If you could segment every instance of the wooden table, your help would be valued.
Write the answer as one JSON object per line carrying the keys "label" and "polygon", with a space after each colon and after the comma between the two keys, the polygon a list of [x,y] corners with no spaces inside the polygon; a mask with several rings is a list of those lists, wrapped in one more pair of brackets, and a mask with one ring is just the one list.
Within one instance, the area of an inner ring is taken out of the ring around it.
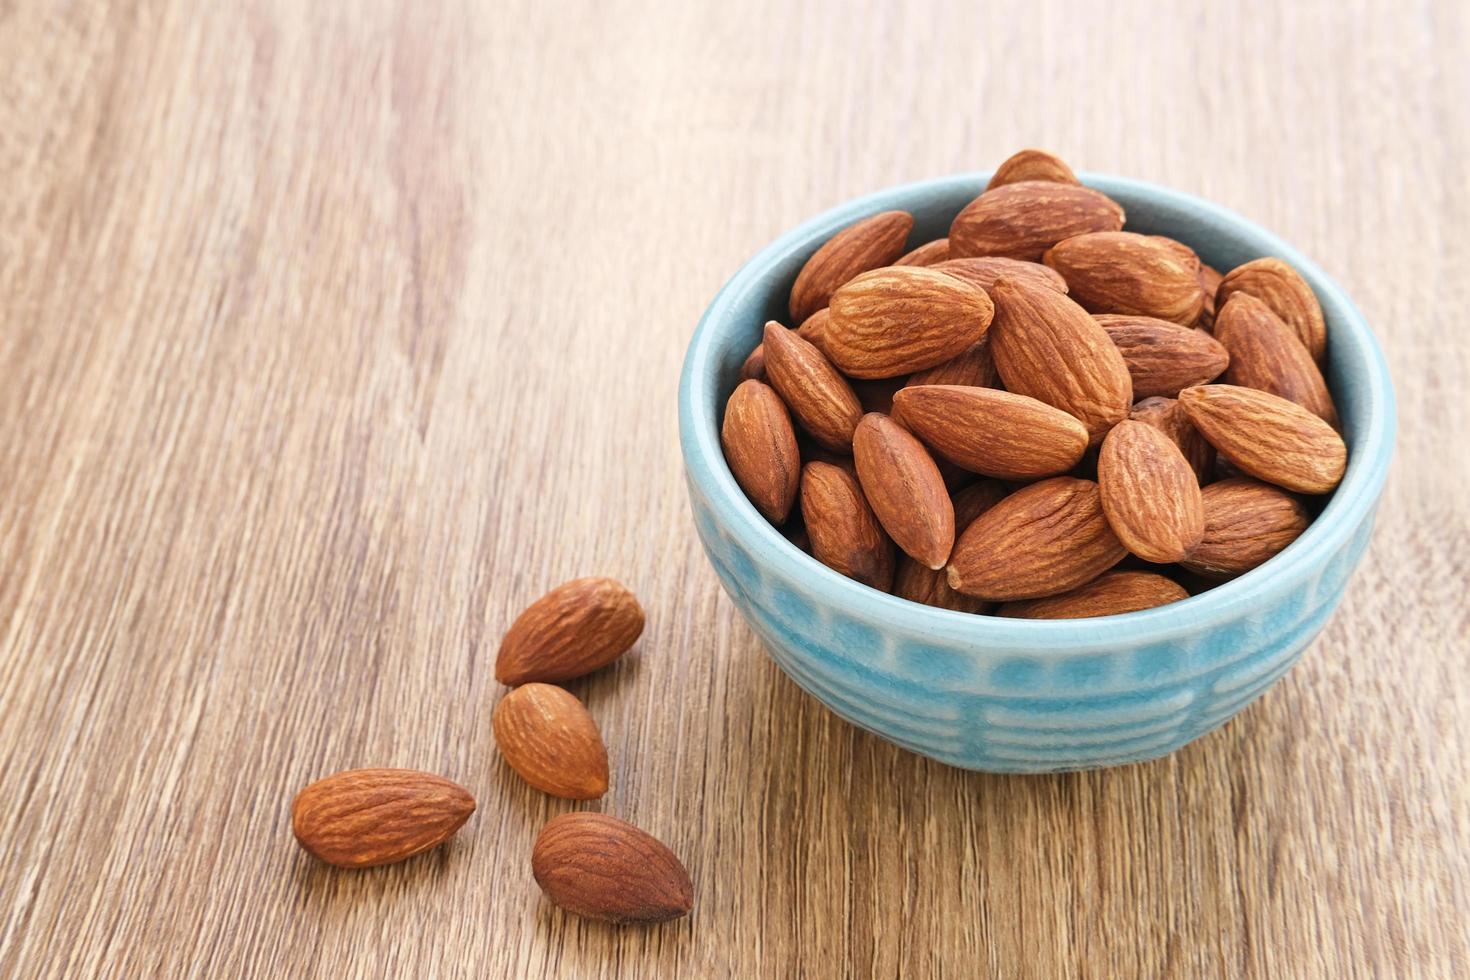
{"label": "wooden table", "polygon": [[[1464,976],[1470,968],[1470,463],[1470,239],[1469,6],[1453,3],[911,5],[465,2],[8,2],[0,3],[0,976],[403,976]],[[1140,176],[1218,200],[1295,241],[1345,284],[1379,332],[1399,383],[1401,441],[1374,544],[1340,612],[1294,672],[1242,716],[1167,760],[1105,772],[1024,779],[965,773],[911,756],[839,721],[778,673],[720,591],[691,531],[676,440],[675,381],[691,328],[718,286],[765,241],[829,205],[901,181],[993,166],[1015,147],[1052,147],[1080,168]],[[554,583],[590,572],[620,576],[643,597],[650,624],[635,656],[574,686],[603,726],[614,766],[604,808],[661,836],[686,860],[697,886],[695,914],[670,927],[618,930],[565,917],[539,897],[528,848],[544,821],[572,807],[529,790],[498,759],[490,733],[496,643],[515,612]],[[365,764],[424,767],[472,787],[480,809],[449,847],[402,866],[348,874],[312,862],[293,844],[286,811],[295,790],[323,773]]]}

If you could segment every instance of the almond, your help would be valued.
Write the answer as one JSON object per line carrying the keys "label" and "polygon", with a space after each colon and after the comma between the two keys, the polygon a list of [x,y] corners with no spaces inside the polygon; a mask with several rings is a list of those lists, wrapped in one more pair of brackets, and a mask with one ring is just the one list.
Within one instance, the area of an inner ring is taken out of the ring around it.
{"label": "almond", "polygon": [[895,418],[937,452],[968,470],[1000,479],[1022,481],[1062,474],[1076,465],[1088,446],[1088,430],[1076,418],[1035,398],[989,388],[942,385],[922,385],[903,388],[895,396]]}
{"label": "almond", "polygon": [[310,784],[297,795],[291,807],[293,833],[303,848],[324,862],[343,868],[364,868],[399,862],[439,845],[453,835],[475,810],[476,802],[466,789],[440,776],[409,769],[369,768],[340,772]]}
{"label": "almond", "polygon": [[1223,276],[1218,270],[1202,263],[1198,273],[1198,277],[1204,296],[1200,317],[1196,324],[1200,327],[1208,330],[1213,328],[1218,305],[1216,299],[1216,295]]}
{"label": "almond", "polygon": [[549,684],[529,683],[510,691],[497,705],[491,719],[495,740],[505,761],[530,785],[555,797],[578,800],[601,798],[607,790],[609,778],[607,753],[594,719],[577,698],[561,688]]}
{"label": "almond", "polygon": [[589,918],[616,923],[661,922],[687,915],[693,904],[693,886],[685,867],[665,845],[640,829],[603,813],[577,812],[560,815],[546,824],[532,847],[532,875],[549,900],[566,911]]}
{"label": "almond", "polygon": [[800,474],[800,465],[796,438],[786,406],[774,389],[757,380],[746,380],[739,384],[728,400],[721,432],[721,443],[726,460],[736,480],[756,508],[772,523],[779,524],[785,520],[794,502]]}
{"label": "almond", "polygon": [[1212,479],[1216,458],[1215,449],[1194,427],[1184,410],[1175,399],[1155,396],[1144,399],[1135,404],[1130,414],[1131,419],[1148,423],[1159,429],[1174,442],[1195,473],[1199,483],[1203,485]]}
{"label": "almond", "polygon": [[848,375],[864,379],[895,377],[942,364],[969,349],[983,337],[993,317],[993,303],[984,291],[934,269],[918,267],[893,267],[867,272],[841,287],[832,297],[823,345],[832,361]]}
{"label": "almond", "polygon": [[1125,361],[1105,330],[1074,301],[1052,290],[1008,278],[1000,280],[992,289],[997,313],[989,344],[999,375],[1009,391],[1034,397],[1080,420],[1088,430],[1090,445],[1098,444],[1111,426],[1127,416],[1131,402],[1131,382]]}
{"label": "almond", "polygon": [[944,567],[954,541],[954,518],[952,504],[939,470],[920,441],[895,421],[876,412],[863,416],[853,439],[854,458],[862,492],[885,531],[902,551],[932,569]]}
{"label": "almond", "polygon": [[1197,476],[1177,447],[1163,432],[1146,422],[1126,420],[1115,426],[1103,441],[1098,459],[1098,480],[1103,508],[1111,528],[1129,551],[1148,562],[1171,563],[1181,560],[1199,541],[1204,532],[1204,513]]}
{"label": "almond", "polygon": [[1089,232],[1116,231],[1122,228],[1125,216],[1122,207],[1098,191],[1077,185],[1047,181],[1027,180],[998,187],[984,192],[958,214],[951,226],[949,238],[952,257],[997,255],[1032,261],[1039,259],[1046,250],[1064,239]]}
{"label": "almond", "polygon": [[1043,255],[1043,262],[1060,273],[1067,282],[1069,295],[1088,311],[1095,313],[1133,314],[1158,318],[1190,326],[1197,320],[1203,304],[1203,293],[1196,271],[1176,250],[1144,235],[1118,231],[1106,231],[1074,236],[1056,244]]}
{"label": "almond", "polygon": [[765,381],[764,360],[764,349],[763,344],[757,346],[747,357],[743,363],[739,374],[740,380],[756,380]]}
{"label": "almond", "polygon": [[631,647],[644,629],[644,613],[634,595],[619,582],[602,576],[572,580],[550,591],[528,607],[512,624],[501,644],[496,664],[496,679],[511,686],[535,681],[558,682],[585,675],[614,661]]}
{"label": "almond", "polygon": [[829,315],[829,309],[826,307],[814,313],[800,324],[796,331],[798,336],[814,346],[830,359],[825,344],[825,331]]}
{"label": "almond", "polygon": [[948,576],[951,587],[965,594],[994,602],[1038,598],[1067,592],[1097,577],[1121,560],[1127,552],[1107,524],[1097,483],[1068,477],[1056,477],[1026,486],[1000,501],[975,519],[959,538],[950,561]]}
{"label": "almond", "polygon": [[1180,258],[1188,267],[1197,273],[1202,268],[1202,263],[1197,253],[1189,246],[1171,237],[1159,235],[1148,235],[1149,240],[1158,244],[1163,247],[1168,249]]}
{"label": "almond", "polygon": [[899,266],[931,266],[944,261],[949,258],[949,243],[948,238],[940,238],[920,246],[902,256],[891,264]]}
{"label": "almond", "polygon": [[801,491],[801,510],[814,558],[842,574],[884,592],[890,590],[894,570],[893,545],[880,526],[854,476],[839,466],[820,461],[808,463],[802,470]]}
{"label": "almond", "polygon": [[987,341],[983,339],[968,350],[947,362],[914,374],[907,379],[906,386],[910,387],[928,385],[959,385],[973,387],[994,387],[998,377]]}
{"label": "almond", "polygon": [[1249,293],[1262,301],[1293,329],[1316,361],[1320,362],[1325,353],[1327,335],[1325,322],[1319,302],[1311,288],[1296,270],[1280,259],[1267,257],[1248,262],[1232,270],[1220,282],[1216,296],[1217,308],[1222,308],[1231,295],[1237,292]]}
{"label": "almond", "polygon": [[1331,426],[1302,407],[1270,393],[1233,385],[1213,384],[1183,390],[1179,399],[1193,424],[1210,443],[1242,471],[1261,480],[1299,493],[1326,494],[1339,484],[1346,467],[1346,448],[1341,437]]}
{"label": "almond", "polygon": [[987,190],[1024,181],[1047,181],[1077,185],[1079,182],[1071,168],[1057,156],[1045,150],[1029,148],[1017,152],[1002,162],[987,185]]}
{"label": "almond", "polygon": [[809,258],[800,271],[791,290],[789,308],[793,323],[799,323],[828,304],[833,293],[842,285],[861,273],[888,265],[903,254],[906,241],[913,227],[913,216],[903,211],[889,211],[872,216],[842,230],[826,242]]}
{"label": "almond", "polygon": [[804,429],[823,446],[836,451],[850,452],[853,431],[864,412],[858,398],[848,383],[819,350],[792,331],[773,321],[765,325],[763,343],[768,381]]}
{"label": "almond", "polygon": [[1021,279],[1065,294],[1068,290],[1066,282],[1060,274],[1044,264],[999,256],[979,256],[967,258],[952,259],[933,265],[934,269],[963,280],[988,291],[1002,277]]}
{"label": "almond", "polygon": [[1297,334],[1262,301],[1249,293],[1237,292],[1232,294],[1220,309],[1215,323],[1214,336],[1229,351],[1230,365],[1223,378],[1227,383],[1267,391],[1300,405],[1335,427],[1338,416],[1323,375]]}
{"label": "almond", "polygon": [[995,613],[1003,617],[1036,619],[1068,619],[1110,616],[1152,608],[1188,598],[1189,594],[1181,585],[1159,574],[1139,571],[1113,571],[1069,592],[1046,598],[1004,604]]}
{"label": "almond", "polygon": [[863,414],[874,412],[890,415],[894,394],[906,383],[904,378],[895,378],[853,382],[852,387],[861,405]]}
{"label": "almond", "polygon": [[981,600],[958,593],[949,586],[946,571],[942,569],[932,569],[906,555],[900,555],[898,561],[893,587],[893,595],[915,602],[934,607],[969,613],[984,614],[989,608],[989,604]]}
{"label": "almond", "polygon": [[1205,332],[1153,317],[1133,315],[1099,314],[1094,316],[1119,350],[1127,366],[1135,399],[1156,396],[1174,397],[1184,388],[1211,381],[1225,371],[1230,362],[1230,354],[1217,340]]}
{"label": "almond", "polygon": [[1009,491],[1002,483],[993,479],[983,479],[952,492],[951,497],[955,515],[955,524],[957,533],[962,532],[979,516],[1006,497]]}
{"label": "almond", "polygon": [[1303,532],[1311,522],[1310,514],[1298,499],[1275,487],[1246,478],[1230,478],[1204,487],[1203,497],[1206,525],[1203,539],[1181,564],[1188,570],[1211,579],[1230,578],[1255,568],[1280,552]]}

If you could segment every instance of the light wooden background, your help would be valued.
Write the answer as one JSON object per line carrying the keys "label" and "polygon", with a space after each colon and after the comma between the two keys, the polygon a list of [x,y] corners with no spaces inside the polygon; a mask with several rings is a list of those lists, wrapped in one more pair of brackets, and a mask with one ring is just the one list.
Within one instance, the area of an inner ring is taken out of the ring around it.
{"label": "light wooden background", "polygon": [[[1470,7],[1459,3],[913,4],[418,2],[0,2],[0,976],[1261,976],[1464,976],[1470,968],[1470,463],[1470,235]],[[993,166],[1015,147],[1050,146],[1080,168],[1141,176],[1221,201],[1295,241],[1350,289],[1387,347],[1401,398],[1400,446],[1375,542],[1342,610],[1296,670],[1239,719],[1168,760],[1107,772],[1031,779],[968,774],[909,756],[835,719],[777,672],[719,590],[691,531],[676,445],[675,380],[692,325],[726,276],[775,234],[844,199],[902,181]],[[540,899],[527,860],[538,827],[563,809],[508,776],[491,743],[492,655],[513,613],[549,586],[589,572],[620,576],[644,598],[650,625],[634,657],[574,687],[603,725],[615,771],[603,808],[653,831],[685,858],[698,888],[694,915],[669,927],[620,931],[563,917]],[[328,771],[369,764],[430,768],[469,785],[481,808],[447,849],[397,868],[341,874],[310,862],[291,841],[286,807],[297,788]]]}

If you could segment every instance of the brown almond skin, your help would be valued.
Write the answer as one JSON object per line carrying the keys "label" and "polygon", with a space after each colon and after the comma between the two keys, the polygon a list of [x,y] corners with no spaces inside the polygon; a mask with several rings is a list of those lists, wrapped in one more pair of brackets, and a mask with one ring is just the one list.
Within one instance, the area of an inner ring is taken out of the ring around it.
{"label": "brown almond skin", "polygon": [[739,374],[740,380],[756,380],[765,381],[764,358],[764,349],[763,344],[759,344],[747,357],[743,363]]}
{"label": "brown almond skin", "polygon": [[1127,366],[1135,399],[1157,396],[1174,398],[1183,388],[1210,382],[1224,373],[1230,363],[1230,353],[1208,333],[1157,318],[1134,315],[1096,314],[1095,318],[1108,334],[1121,353]]}
{"label": "brown almond skin", "polygon": [[433,774],[409,769],[367,768],[336,773],[310,784],[296,796],[291,808],[293,834],[304,849],[326,863],[345,868],[366,868],[403,861],[443,843],[459,829],[477,807],[474,798],[460,785]]}
{"label": "brown almond skin", "polygon": [[903,255],[892,264],[898,266],[932,266],[949,259],[949,243],[948,238],[940,238],[922,245]]}
{"label": "brown almond skin", "polygon": [[863,414],[874,412],[890,415],[894,394],[906,383],[904,378],[894,378],[853,382],[852,387],[862,407]]}
{"label": "brown almond skin", "polygon": [[1319,303],[1311,288],[1296,270],[1280,259],[1267,257],[1254,260],[1237,267],[1226,274],[1220,282],[1216,294],[1216,307],[1221,310],[1233,293],[1246,292],[1260,299],[1290,327],[1294,330],[1315,361],[1321,362],[1325,354],[1327,339],[1325,320]]}
{"label": "brown almond skin", "polygon": [[955,533],[953,507],[942,476],[923,444],[905,428],[881,413],[865,414],[854,435],[853,450],[860,486],[876,517],[890,538],[905,553],[931,569],[943,568],[953,547]]}
{"label": "brown almond skin", "polygon": [[1169,250],[1179,257],[1188,267],[1196,272],[1202,267],[1202,263],[1197,253],[1189,246],[1171,237],[1159,235],[1148,235],[1149,240]]}
{"label": "brown almond skin", "polygon": [[1195,428],[1240,470],[1261,480],[1299,493],[1326,494],[1336,487],[1345,472],[1347,452],[1342,438],[1331,426],[1302,407],[1270,393],[1233,385],[1213,384],[1183,390],[1179,399]]}
{"label": "brown almond skin", "polygon": [[1005,485],[995,479],[983,479],[952,492],[951,497],[954,509],[957,534],[961,533],[978,517],[1006,497],[1010,491]]}
{"label": "brown almond skin", "polygon": [[1056,477],[1024,487],[1000,501],[975,519],[961,535],[952,554],[947,576],[951,587],[962,593],[990,601],[1004,602],[1063,594],[1093,579],[1121,561],[1127,552],[1107,523],[1097,483],[1070,477]]}
{"label": "brown almond skin", "polygon": [[1212,330],[1218,307],[1216,296],[1223,277],[1219,271],[1208,265],[1201,263],[1198,274],[1198,278],[1205,298],[1202,306],[1201,313],[1196,325],[1204,330]]}
{"label": "brown almond skin", "polygon": [[1004,604],[994,613],[1002,617],[1036,619],[1069,619],[1111,616],[1153,608],[1190,597],[1188,591],[1172,580],[1156,573],[1137,571],[1115,571],[1107,573],[1075,590],[1052,597]]}
{"label": "brown almond skin", "polygon": [[908,386],[895,394],[895,418],[937,452],[968,470],[1004,480],[1024,481],[1062,474],[1077,464],[1088,447],[1089,432],[1076,418],[1035,398],[995,389],[949,385]]}
{"label": "brown almond skin", "polygon": [[966,258],[952,259],[931,266],[936,270],[963,280],[988,291],[1001,278],[1006,277],[1019,279],[1066,294],[1068,289],[1065,279],[1057,272],[1044,264],[999,256],[979,256]]}
{"label": "brown almond skin", "polygon": [[1197,320],[1204,301],[1196,267],[1192,267],[1177,251],[1147,236],[1115,230],[1074,236],[1058,243],[1043,255],[1043,262],[1060,273],[1068,284],[1070,296],[1089,312],[1137,315],[1155,317],[1188,326]]}
{"label": "brown almond skin", "polygon": [[606,793],[610,777],[606,749],[594,720],[580,700],[562,688],[542,683],[528,683],[511,691],[498,702],[491,721],[495,740],[505,760],[530,786],[556,797],[575,800],[598,799]]}
{"label": "brown almond skin", "polygon": [[899,555],[893,588],[893,595],[915,602],[934,607],[975,614],[986,614],[990,609],[990,603],[956,592],[949,586],[946,571],[942,569],[932,569],[906,555]]}
{"label": "brown almond skin", "polygon": [[912,387],[927,385],[958,385],[972,387],[995,387],[998,377],[987,342],[983,340],[956,357],[944,363],[909,376],[905,386]]}
{"label": "brown almond skin", "polygon": [[1195,428],[1176,399],[1156,396],[1143,399],[1136,403],[1130,413],[1131,419],[1148,423],[1159,429],[1174,442],[1195,473],[1199,484],[1204,485],[1213,479],[1216,460],[1216,450]]}
{"label": "brown almond skin", "polygon": [[535,681],[557,683],[587,674],[611,663],[630,648],[644,629],[644,613],[635,596],[622,584],[608,577],[587,577],[564,583],[534,602],[512,624],[502,641],[496,664],[496,680],[514,686]]}
{"label": "brown almond skin", "polygon": [[903,254],[905,244],[913,226],[913,216],[904,211],[888,211],[870,217],[840,231],[820,247],[807,261],[797,276],[790,295],[789,309],[793,323],[799,323],[828,304],[833,293],[842,285],[861,273],[888,265]]}
{"label": "brown almond skin", "polygon": [[799,425],[823,446],[838,452],[850,452],[853,432],[864,411],[859,399],[847,381],[818,349],[795,333],[774,322],[766,323],[762,346],[765,350],[765,368],[768,382],[780,396]]}
{"label": "brown almond skin", "polygon": [[987,185],[987,190],[1024,181],[1046,181],[1076,185],[1080,183],[1071,168],[1062,159],[1046,150],[1029,148],[1018,151],[1001,163]]}
{"label": "brown almond skin", "polygon": [[1218,312],[1213,335],[1229,351],[1230,365],[1223,378],[1227,383],[1266,391],[1301,405],[1336,428],[1339,417],[1321,371],[1297,334],[1262,301],[1249,293],[1237,292],[1232,294]]}
{"label": "brown almond skin", "polygon": [[663,922],[684,916],[693,908],[693,885],[683,864],[664,844],[638,828],[603,813],[575,812],[560,815],[546,824],[535,842],[531,859],[533,876],[547,897],[558,907],[580,916],[618,924]]}
{"label": "brown almond skin", "polygon": [[1104,512],[1114,532],[1132,554],[1152,563],[1172,563],[1181,560],[1198,544],[1204,532],[1203,505],[1197,476],[1177,447],[1160,429],[1141,421],[1125,420],[1114,427],[1103,441],[1098,459],[1098,480]]}
{"label": "brown almond skin", "polygon": [[814,313],[800,324],[796,330],[798,336],[815,347],[827,357],[827,351],[825,345],[825,331],[829,315],[829,309],[825,307]]}
{"label": "brown almond skin", "polygon": [[801,486],[801,510],[814,558],[838,572],[883,592],[890,592],[894,571],[893,544],[879,524],[854,475],[838,465],[814,460],[803,468]]}
{"label": "brown almond skin", "polygon": [[794,503],[800,475],[800,464],[796,435],[786,406],[774,389],[759,380],[746,380],[737,386],[727,402],[721,433],[722,450],[736,480],[758,511],[772,523],[779,525],[785,521]]}
{"label": "brown almond skin", "polygon": [[984,192],[961,211],[952,222],[949,238],[952,258],[997,255],[1030,261],[1038,260],[1045,251],[1064,239],[1089,232],[1116,231],[1123,227],[1125,216],[1122,207],[1101,193],[1078,185],[1048,181],[1029,180],[1004,185]]}
{"label": "brown almond skin", "polygon": [[1203,498],[1206,526],[1202,540],[1181,564],[1186,570],[1213,580],[1228,579],[1253,569],[1276,555],[1299,536],[1311,523],[1311,515],[1298,499],[1276,487],[1247,478],[1229,478],[1204,487]]}
{"label": "brown almond skin", "polygon": [[963,353],[981,340],[991,323],[994,307],[985,291],[934,269],[918,267],[890,267],[866,273],[843,285],[832,297],[829,317],[823,332],[824,348],[837,367],[854,378],[873,379],[897,377],[939,365]]}
{"label": "brown almond skin", "polygon": [[1132,402],[1131,381],[1125,360],[1105,330],[1068,296],[1013,279],[1001,279],[991,290],[997,311],[989,345],[999,374],[1008,391],[1031,396],[1075,417],[1089,430],[1089,445],[1098,445],[1110,427],[1127,417]]}

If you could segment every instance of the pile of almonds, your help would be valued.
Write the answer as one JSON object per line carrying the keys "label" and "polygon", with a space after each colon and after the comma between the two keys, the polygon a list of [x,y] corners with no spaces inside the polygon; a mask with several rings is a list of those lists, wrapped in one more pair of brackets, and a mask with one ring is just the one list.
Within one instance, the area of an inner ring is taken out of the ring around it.
{"label": "pile of almonds", "polygon": [[[601,798],[609,788],[608,756],[599,729],[582,702],[559,685],[612,663],[632,646],[644,629],[644,613],[633,593],[610,578],[584,578],[565,583],[537,600],[515,620],[502,641],[495,668],[497,680],[514,688],[496,705],[492,722],[495,739],[507,764],[531,786],[553,796],[577,801]],[[304,849],[326,863],[345,868],[364,868],[399,862],[441,844],[455,834],[477,807],[473,796],[464,787],[431,773],[404,769],[361,769],[341,772],[312,783],[299,793],[292,805],[293,832]],[[601,812],[569,812],[548,821],[534,844],[531,861],[534,878],[554,904],[579,915],[616,923],[665,921],[688,914],[693,904],[693,885],[682,863],[664,844],[636,827]]]}
{"label": "pile of almonds", "polygon": [[1117,614],[1170,603],[1254,568],[1284,549],[1313,519],[1312,498],[1332,492],[1344,473],[1347,453],[1321,366],[1327,341],[1323,312],[1307,282],[1283,260],[1261,257],[1221,276],[1182,241],[1124,231],[1124,209],[1106,195],[1081,185],[1066,163],[1044,150],[1024,150],[1003,163],[983,193],[957,214],[946,237],[903,253],[914,221],[906,211],[882,212],[838,232],[809,258],[790,291],[791,324],[768,323],[727,403],[721,436],[730,470],[757,509],[799,547],[847,577],[913,601],[955,610],[1028,618],[1071,618]]}

